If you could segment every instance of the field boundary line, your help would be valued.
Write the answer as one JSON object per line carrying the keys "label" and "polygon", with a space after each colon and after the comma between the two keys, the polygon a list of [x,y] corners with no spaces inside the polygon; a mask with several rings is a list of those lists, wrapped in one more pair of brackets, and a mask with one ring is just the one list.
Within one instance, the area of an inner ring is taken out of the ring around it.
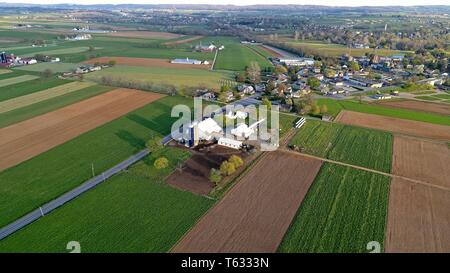
{"label": "field boundary line", "polygon": [[218,54],[218,50],[219,51],[217,48],[216,50],[213,62],[211,66],[211,70],[210,68],[211,71],[215,69],[214,68]]}
{"label": "field boundary line", "polygon": [[205,216],[209,211],[220,204],[224,198],[224,196],[230,192],[239,181],[244,176],[259,163],[261,162],[261,158],[262,160],[268,153],[263,152],[263,153],[258,156],[247,168],[242,171],[242,173],[237,176],[234,181],[230,181],[231,185],[228,189],[226,189],[219,200],[218,200],[214,198],[217,202],[216,202],[200,216],[197,220],[183,235],[167,252],[168,253],[172,253],[173,249],[182,241]]}
{"label": "field boundary line", "polygon": [[[439,143],[443,144],[442,143],[446,144],[448,141],[443,139],[433,138],[405,133],[396,132],[388,130],[386,130],[378,128],[374,128],[353,124],[349,124],[341,122],[338,119],[342,112],[341,110],[337,116],[336,116],[332,122],[342,125],[347,126],[351,126],[366,129],[375,130],[390,133],[393,135],[398,135],[417,139],[421,140],[425,140],[430,142]],[[413,121],[425,123],[433,125],[447,126],[448,125],[444,125],[431,123],[420,121],[406,119],[398,118],[394,118],[397,119],[408,121]],[[368,113],[353,111],[344,109],[342,110],[358,113],[366,114]],[[393,118],[393,117],[386,116],[374,114],[368,114],[370,115],[374,115],[382,117]]]}
{"label": "field boundary line", "polygon": [[65,193],[53,200],[43,205],[13,222],[0,229],[0,241],[21,229],[56,209],[68,202],[76,198],[85,192],[104,182],[109,178],[122,171],[143,158],[151,152],[147,149],[144,149],[109,169],[83,183],[77,187]]}
{"label": "field boundary line", "polygon": [[302,156],[311,158],[319,160],[330,163],[353,168],[378,174],[391,177],[392,178],[399,178],[409,182],[422,185],[431,187],[450,192],[450,188],[449,188],[442,186],[433,184],[423,181],[412,178],[406,177],[399,175],[384,172],[364,167],[351,164],[333,160],[316,156],[289,150],[289,149],[284,148],[279,150],[285,153],[296,154]]}

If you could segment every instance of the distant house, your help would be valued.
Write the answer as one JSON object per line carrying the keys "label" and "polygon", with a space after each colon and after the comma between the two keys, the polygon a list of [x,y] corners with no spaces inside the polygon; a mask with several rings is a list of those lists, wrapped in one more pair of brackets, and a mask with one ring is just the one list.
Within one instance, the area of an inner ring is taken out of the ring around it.
{"label": "distant house", "polygon": [[207,46],[201,45],[202,44],[198,45],[194,48],[198,51],[205,52],[210,52],[214,51],[217,47],[215,45],[211,44]]}
{"label": "distant house", "polygon": [[241,92],[245,94],[254,94],[255,92],[255,88],[254,90],[253,86],[249,85],[239,85],[241,86],[237,86],[239,87],[237,88],[239,92]]}
{"label": "distant house", "polygon": [[310,58],[280,58],[279,57],[278,62],[283,63],[288,66],[310,66],[314,65],[314,59]]}
{"label": "distant house", "polygon": [[25,58],[22,58],[18,59],[17,63],[19,64],[26,65],[36,64],[37,62],[37,60],[33,58],[29,57]]}
{"label": "distant house", "polygon": [[374,98],[378,100],[391,99],[392,97],[391,95],[385,94],[377,94],[373,96]]}
{"label": "distant house", "polygon": [[171,63],[176,64],[192,64],[199,65],[203,63],[200,61],[199,60],[186,58],[187,59],[175,59],[171,61]]}
{"label": "distant house", "polygon": [[83,34],[80,34],[68,36],[65,37],[65,40],[73,41],[86,40],[92,39],[92,38],[91,34],[81,33]]}

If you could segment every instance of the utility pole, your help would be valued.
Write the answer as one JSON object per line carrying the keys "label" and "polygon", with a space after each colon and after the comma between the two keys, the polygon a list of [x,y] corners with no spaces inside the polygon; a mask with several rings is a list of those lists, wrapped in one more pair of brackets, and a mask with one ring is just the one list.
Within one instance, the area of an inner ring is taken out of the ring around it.
{"label": "utility pole", "polygon": [[43,207],[39,207],[40,211],[42,216],[44,216],[44,214],[42,208]]}
{"label": "utility pole", "polygon": [[95,164],[91,163],[92,177],[95,177],[94,165]]}

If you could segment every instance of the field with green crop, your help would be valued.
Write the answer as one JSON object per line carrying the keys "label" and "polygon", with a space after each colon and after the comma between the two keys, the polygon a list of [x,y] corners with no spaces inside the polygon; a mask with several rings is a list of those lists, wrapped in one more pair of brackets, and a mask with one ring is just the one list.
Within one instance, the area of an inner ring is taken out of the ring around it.
{"label": "field with green crop", "polygon": [[298,131],[294,137],[290,140],[290,145],[295,145],[304,149],[304,152],[310,154],[338,161],[378,170],[389,173],[391,168],[391,163],[393,140],[392,134],[385,132],[369,129],[313,120],[308,120]]}
{"label": "field with green crop", "polygon": [[[344,54],[350,54],[355,57],[359,57],[363,56],[367,53],[374,53],[381,56],[403,55],[408,52],[404,51],[385,49],[378,49],[376,50],[372,48],[367,49],[359,48],[349,48],[343,45],[330,43],[327,43],[323,41],[309,40],[295,40],[290,36],[279,36],[277,40],[273,40],[276,42],[280,42],[285,43],[290,46],[299,49],[307,50],[312,52],[316,52],[322,56],[338,57]],[[266,39],[270,37],[266,36],[262,36]]]}
{"label": "field with green crop", "polygon": [[90,49],[87,47],[70,47],[66,48],[56,49],[44,50],[35,52],[28,54],[23,55],[26,56],[33,56],[37,54],[48,55],[50,56],[64,54],[75,54],[88,51]]}
{"label": "field with green crop", "polygon": [[31,105],[42,101],[71,93],[79,90],[85,88],[92,86],[95,83],[87,82],[71,82],[51,88],[23,96],[18,97],[8,100],[0,102],[0,114],[3,113]]}
{"label": "field with green crop", "polygon": [[27,106],[4,113],[0,114],[0,128],[2,128],[21,121],[40,115],[53,111],[60,108],[77,102],[103,93],[114,89],[113,87],[101,86],[96,85],[94,86],[88,87],[68,94],[49,99]]}
{"label": "field with green crop", "polygon": [[151,103],[124,116],[88,132],[18,165],[0,172],[0,210],[3,214],[0,218],[0,226],[7,224],[19,217],[80,184],[92,176],[92,163],[96,173],[100,173],[120,162],[145,147],[145,141],[149,139],[151,134],[163,136],[169,133],[172,123],[177,119],[170,117],[172,106],[178,104],[192,105],[194,100],[176,96],[168,96]]}
{"label": "field with green crop", "polygon": [[[66,252],[65,247],[68,241],[75,240],[81,243],[83,252],[166,252],[195,222],[212,204],[211,200],[173,189],[161,183],[166,176],[172,171],[177,162],[182,161],[189,155],[184,151],[173,149],[165,149],[157,154],[151,155],[143,161],[130,168],[128,173],[118,175],[55,212],[40,220],[4,241],[0,245],[0,249],[11,252]],[[160,155],[166,156],[171,163],[170,169],[158,170],[153,167],[153,161]],[[64,228],[64,232],[57,232]]]}
{"label": "field with green crop", "polygon": [[5,69],[0,69],[0,75],[3,74],[7,74],[13,72],[11,70]]}
{"label": "field with green crop", "polygon": [[[10,237],[0,242],[0,252],[68,252],[66,248],[67,242],[75,240],[81,243],[81,252],[167,252],[204,213],[213,204],[212,200],[172,188],[163,183],[164,178],[175,168],[177,162],[181,162],[189,156],[188,152],[172,148],[166,148],[160,152],[150,155],[144,160],[129,168],[129,172],[120,174],[114,177],[61,208],[34,223]],[[166,156],[171,164],[169,168],[159,170],[153,167],[153,161],[160,156]]]}
{"label": "field with green crop", "polygon": [[144,82],[149,82],[161,84],[169,84],[177,87],[186,86],[191,86],[195,87],[202,86],[218,89],[221,87],[220,80],[232,79],[232,73],[212,71],[203,69],[189,68],[182,68],[142,67],[124,66],[116,65],[114,67],[87,74],[85,78],[89,80],[99,81],[103,76],[107,76],[116,79]]}
{"label": "field with green crop", "polygon": [[40,78],[34,80],[20,83],[0,88],[0,102],[14,98],[30,94],[36,92],[55,87],[69,82],[69,81],[59,79],[55,78]]}
{"label": "field with green crop", "polygon": [[272,65],[265,56],[261,55],[257,51],[239,43],[239,41],[224,43],[225,48],[223,50],[219,51],[214,68],[216,70],[223,70],[242,71],[253,62],[257,62],[261,69],[267,68],[272,66]]}
{"label": "field with green crop", "polygon": [[318,175],[310,188],[280,246],[277,252],[286,252],[301,253],[306,252],[361,253],[368,252],[367,245],[370,241],[378,241],[381,245],[381,250],[384,250],[385,229],[387,213],[389,189],[389,177],[328,163],[324,163]]}
{"label": "field with green crop", "polygon": [[412,120],[450,126],[450,117],[442,115],[411,110],[403,109],[398,109],[390,107],[385,107],[380,105],[363,103],[345,100],[322,99],[318,99],[317,101],[319,105],[327,105],[329,114],[336,116],[342,109],[353,111],[384,116],[403,119]]}
{"label": "field with green crop", "polygon": [[[28,81],[34,80],[39,78],[39,76],[33,75],[21,75],[23,76],[19,76],[11,78],[4,79],[0,80],[0,88],[3,87],[12,85]],[[6,75],[8,75],[7,73]]]}
{"label": "field with green crop", "polygon": [[24,66],[16,68],[17,70],[28,71],[38,72],[42,72],[48,69],[55,73],[69,72],[76,69],[76,68],[80,66],[80,64],[68,63],[61,63],[57,62],[59,63],[39,63],[37,64]]}

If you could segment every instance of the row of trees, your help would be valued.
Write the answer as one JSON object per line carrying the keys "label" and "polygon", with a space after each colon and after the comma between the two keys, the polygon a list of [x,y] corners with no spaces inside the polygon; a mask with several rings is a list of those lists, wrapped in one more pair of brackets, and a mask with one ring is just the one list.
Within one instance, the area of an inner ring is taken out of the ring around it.
{"label": "row of trees", "polygon": [[219,171],[218,169],[212,168],[210,172],[209,180],[214,183],[217,184],[221,181],[223,177],[233,175],[236,171],[236,169],[244,165],[244,162],[242,158],[236,155],[232,155],[229,159],[221,163]]}

